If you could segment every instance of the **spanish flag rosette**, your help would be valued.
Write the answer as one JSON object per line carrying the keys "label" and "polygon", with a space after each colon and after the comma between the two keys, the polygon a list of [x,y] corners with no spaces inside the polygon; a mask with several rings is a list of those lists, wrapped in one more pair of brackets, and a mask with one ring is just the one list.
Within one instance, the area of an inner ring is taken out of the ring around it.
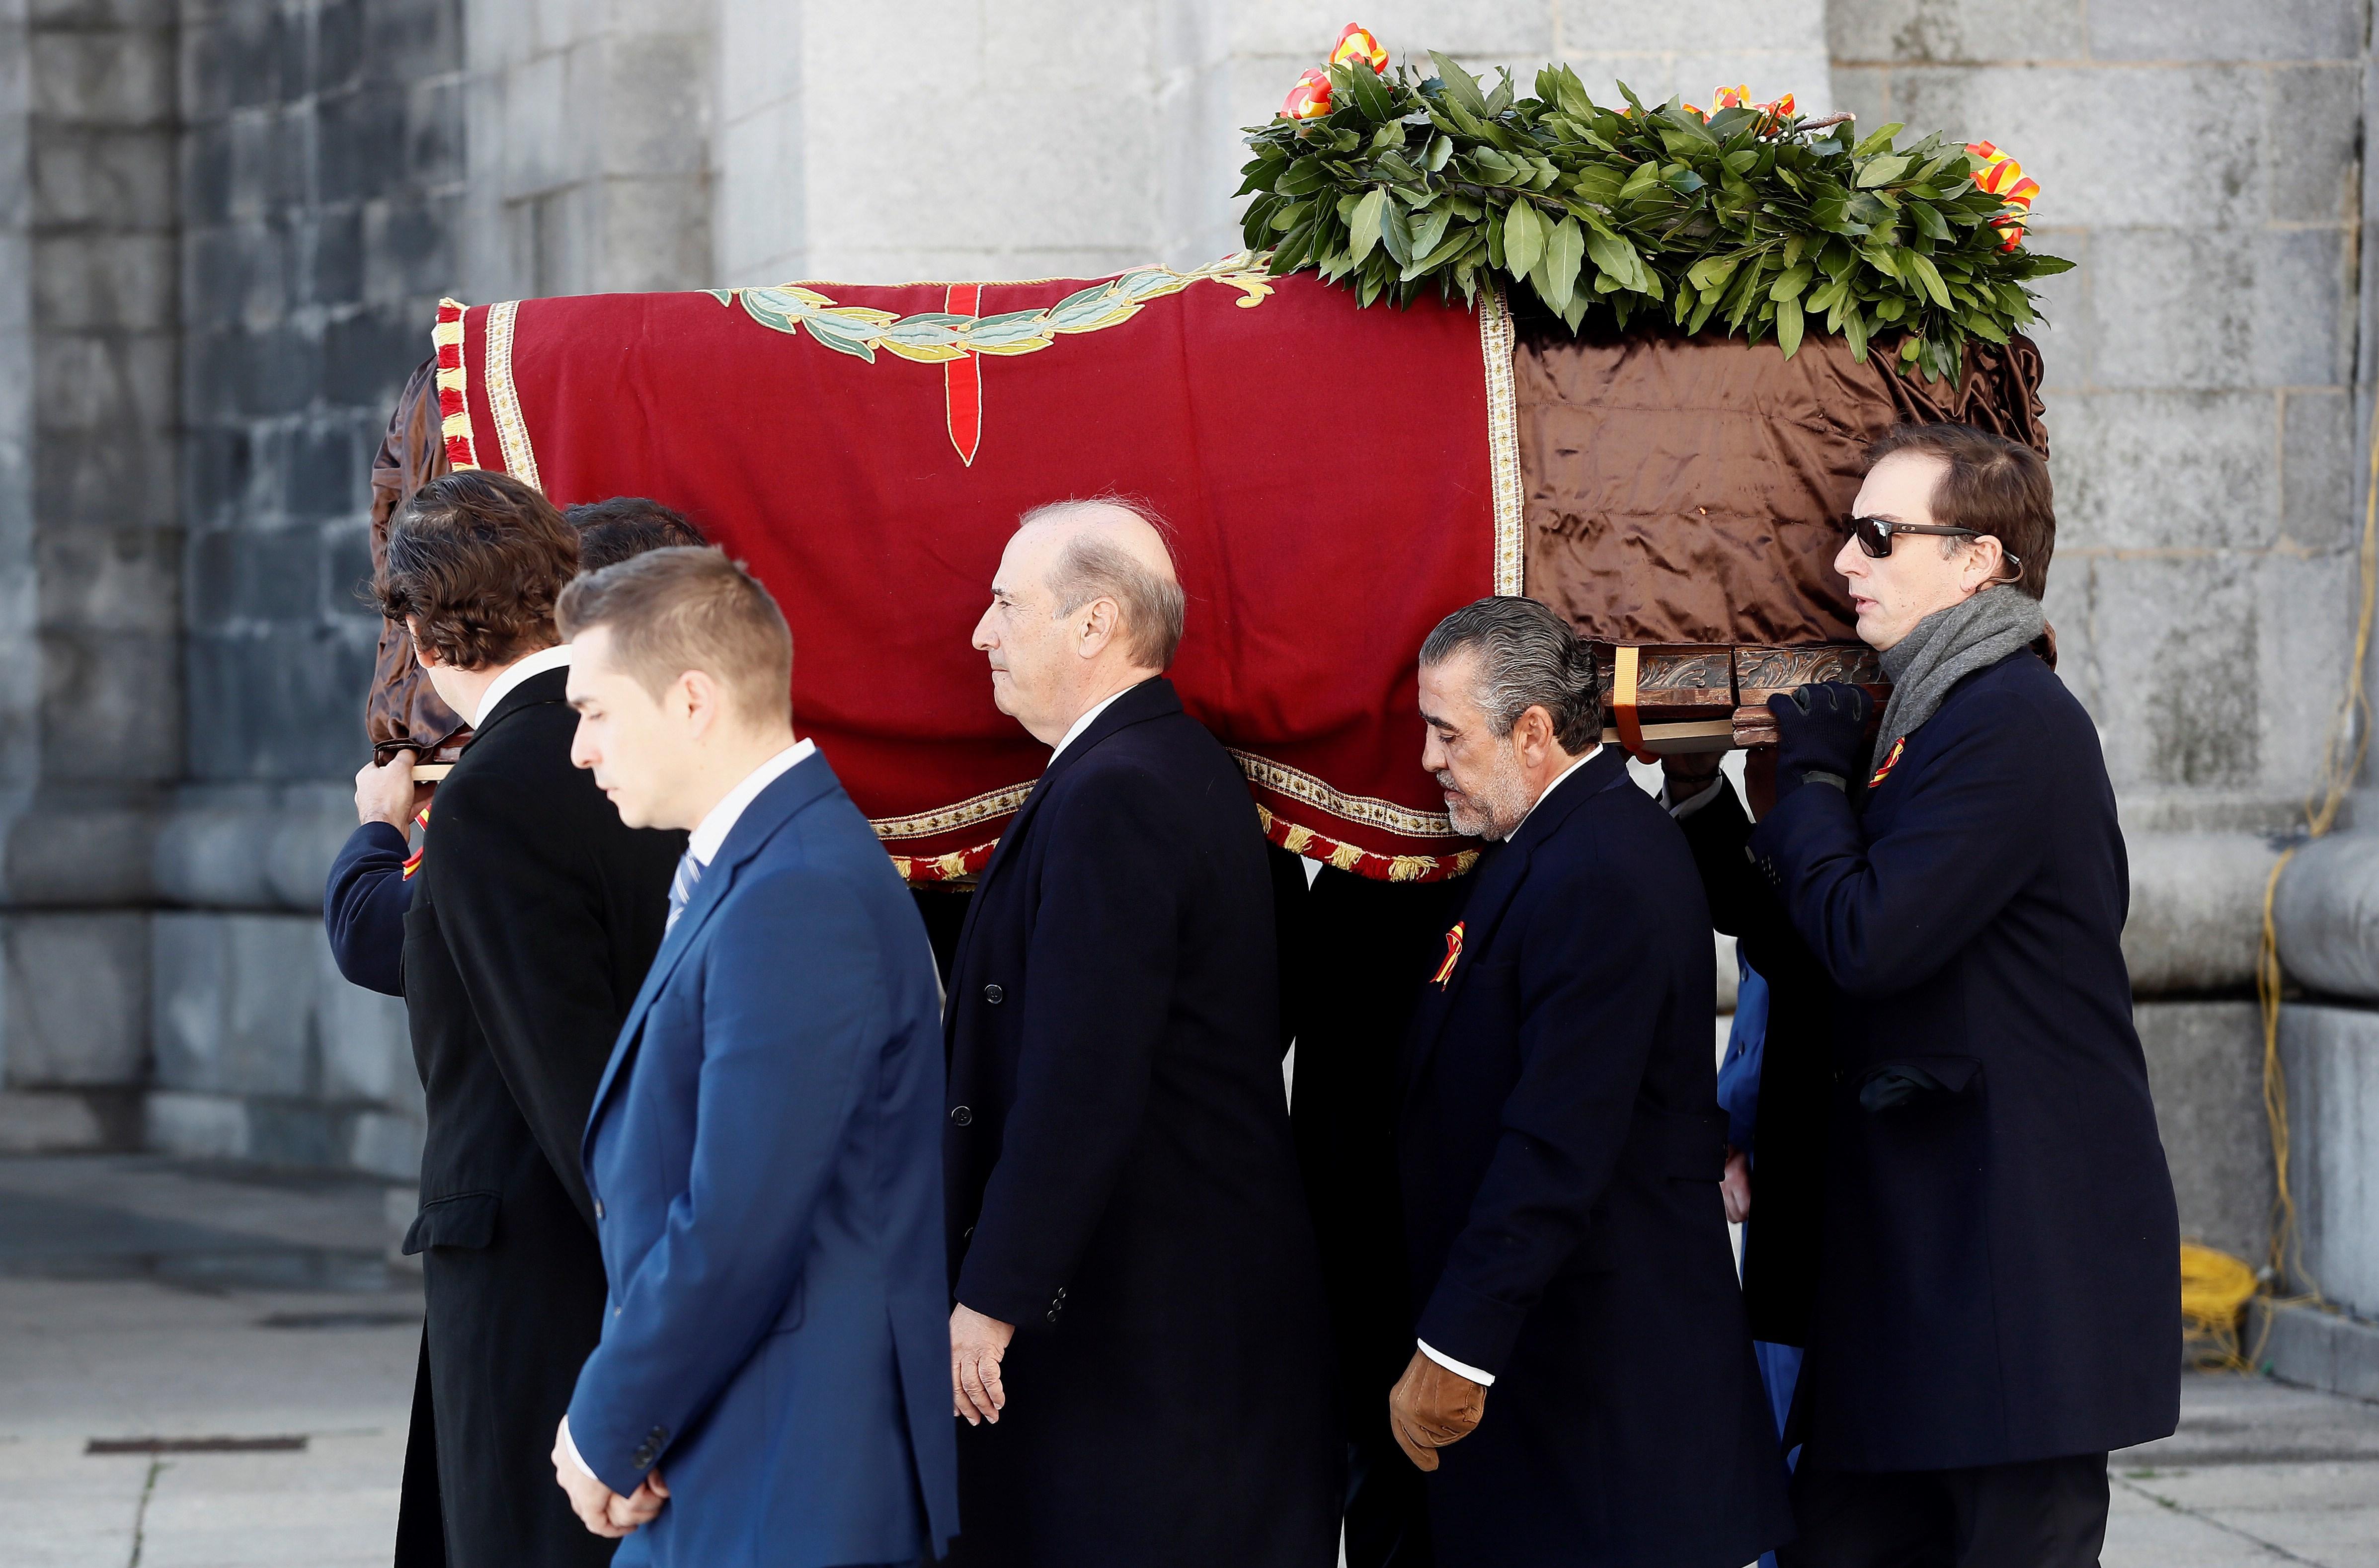
{"label": "spanish flag rosette", "polygon": [[[1747,84],[1739,84],[1733,87],[1721,87],[1713,90],[1713,112],[1732,108],[1747,108],[1762,115],[1760,129],[1761,134],[1771,134],[1782,128],[1796,115],[1795,95],[1788,92],[1769,103],[1753,103]],[[1693,104],[1684,104],[1684,109],[1706,121],[1710,115]]]}
{"label": "spanish flag rosette", "polygon": [[1389,54],[1370,30],[1358,23],[1349,23],[1344,30],[1329,55],[1328,62],[1331,66],[1348,65],[1359,62],[1368,65],[1375,73],[1384,74],[1390,60]]}
{"label": "spanish flag rosette", "polygon": [[1967,144],[1966,151],[1977,163],[1972,176],[1977,187],[1999,198],[2003,205],[2001,220],[1994,225],[2003,241],[2001,250],[2013,251],[2023,240],[2031,207],[2040,189],[2036,181],[2025,175],[2020,163],[1987,140]]}
{"label": "spanish flag rosette", "polygon": [[1316,118],[1328,114],[1332,107],[1332,85],[1325,70],[1310,67],[1302,73],[1286,96],[1279,112],[1281,116],[1294,120]]}

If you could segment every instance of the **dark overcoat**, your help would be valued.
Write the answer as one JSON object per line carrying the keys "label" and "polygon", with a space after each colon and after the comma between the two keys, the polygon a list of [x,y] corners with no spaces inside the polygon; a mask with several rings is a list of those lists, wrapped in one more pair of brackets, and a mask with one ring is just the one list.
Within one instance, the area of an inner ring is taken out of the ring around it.
{"label": "dark overcoat", "polygon": [[2112,1450],[2169,1434],[2178,1421],[2180,1338],[2177,1215],[2119,944],[2129,891],[2126,854],[2095,731],[2083,709],[2037,656],[2022,650],[1958,684],[1855,810],[1842,790],[1806,784],[1783,797],[1748,841],[1808,948],[1841,992],[1821,1274],[1803,1385],[1809,1463],[1869,1471],[1980,1466]]}
{"label": "dark overcoat", "polygon": [[[579,1158],[580,1138],[611,1045],[663,934],[668,887],[684,835],[627,828],[590,776],[568,760],[575,717],[565,702],[566,669],[537,673],[502,696],[437,793],[435,843],[426,850],[405,922],[403,984],[428,1118],[418,1212],[403,1245],[423,1258],[427,1305],[424,1356],[434,1461],[416,1432],[406,1468],[407,1522],[424,1516],[412,1493],[433,1485],[442,1502],[444,1561],[454,1568],[519,1568],[609,1562],[613,1544],[585,1530],[555,1481],[549,1453],[581,1364],[599,1337],[606,1285]],[[411,1527],[400,1532],[399,1568],[436,1561]]]}
{"label": "dark overcoat", "polygon": [[1312,1236],[1299,1188],[1282,1078],[1272,887],[1257,816],[1239,769],[1159,677],[1123,694],[1056,757],[1002,839],[972,903],[954,966],[947,1021],[950,1073],[943,1167],[955,1298],[1019,1330],[1001,1368],[1008,1402],[998,1424],[960,1428],[960,1562],[1040,1568],[1329,1568],[1337,1526],[1328,1345]]}
{"label": "dark overcoat", "polygon": [[1834,1081],[1832,1026],[1838,1000],[1830,981],[1802,943],[1768,882],[1745,851],[1753,826],[1731,783],[1721,778],[1713,795],[1678,820],[1696,861],[1716,929],[1737,937],[1745,955],[1770,988],[1758,1082],[1752,1213],[1743,1237],[1743,1282],[1753,1338],[1794,1346],[1806,1345],[1820,1255],[1824,1196],[1825,1141]]}
{"label": "dark overcoat", "polygon": [[1564,778],[1473,872],[1451,967],[1430,981],[1407,1040],[1408,1086],[1397,1141],[1419,1338],[1453,1359],[1494,1375],[1477,1429],[1443,1451],[1429,1501],[1438,1561],[1451,1568],[1593,1563],[1662,1568],[1738,1568],[1788,1536],[1782,1461],[1751,1348],[1720,1194],[1726,1121],[1715,1104],[1713,957],[1708,913],[1683,836],[1663,811],[1630,781],[1623,753],[1608,748]]}

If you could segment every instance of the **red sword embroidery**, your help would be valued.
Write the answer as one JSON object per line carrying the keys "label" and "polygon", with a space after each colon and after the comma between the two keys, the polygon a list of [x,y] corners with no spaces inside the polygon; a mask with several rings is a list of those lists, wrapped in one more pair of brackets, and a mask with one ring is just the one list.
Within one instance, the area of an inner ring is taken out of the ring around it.
{"label": "red sword embroidery", "polygon": [[[947,426],[951,440],[964,465],[971,467],[979,447],[982,417],[982,388],[979,356],[971,352],[960,358],[945,361]],[[953,283],[947,290],[945,309],[948,314],[972,317],[979,311],[980,284]]]}

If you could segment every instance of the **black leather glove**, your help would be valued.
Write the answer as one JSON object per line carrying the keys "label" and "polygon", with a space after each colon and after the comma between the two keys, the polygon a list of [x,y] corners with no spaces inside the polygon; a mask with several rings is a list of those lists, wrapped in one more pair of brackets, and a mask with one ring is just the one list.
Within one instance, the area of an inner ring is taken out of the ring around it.
{"label": "black leather glove", "polygon": [[1864,728],[1872,705],[1866,693],[1857,685],[1836,681],[1803,685],[1793,693],[1772,695],[1767,704],[1777,721],[1779,735],[1777,772],[1781,790],[1788,790],[1808,782],[1827,783],[1847,793],[1849,781],[1859,774],[1866,749]]}

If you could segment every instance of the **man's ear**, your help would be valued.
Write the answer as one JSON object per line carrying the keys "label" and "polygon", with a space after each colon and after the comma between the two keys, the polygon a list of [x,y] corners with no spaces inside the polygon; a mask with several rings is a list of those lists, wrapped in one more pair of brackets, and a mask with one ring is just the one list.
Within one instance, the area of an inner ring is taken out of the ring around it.
{"label": "man's ear", "polygon": [[417,664],[425,670],[434,669],[441,663],[430,647],[423,640],[417,621],[411,616],[405,618],[405,624]]}
{"label": "man's ear", "polygon": [[1994,536],[1983,535],[1967,541],[1970,547],[1961,573],[1962,583],[1971,581],[1970,592],[1977,592],[1997,583],[2008,580],[2004,545]]}
{"label": "man's ear", "polygon": [[698,739],[709,732],[720,721],[722,694],[718,685],[706,672],[694,669],[681,673],[675,690],[686,706],[692,734]]}
{"label": "man's ear", "polygon": [[[1112,599],[1098,597],[1086,607],[1086,617],[1078,645],[1078,654],[1084,658],[1094,657],[1107,646],[1114,637],[1119,620],[1117,608]],[[1083,616],[1085,611],[1077,611],[1078,618]]]}
{"label": "man's ear", "polygon": [[1553,729],[1549,714],[1541,706],[1532,706],[1524,711],[1515,725],[1514,739],[1520,759],[1531,767],[1542,762],[1551,751],[1553,742]]}

